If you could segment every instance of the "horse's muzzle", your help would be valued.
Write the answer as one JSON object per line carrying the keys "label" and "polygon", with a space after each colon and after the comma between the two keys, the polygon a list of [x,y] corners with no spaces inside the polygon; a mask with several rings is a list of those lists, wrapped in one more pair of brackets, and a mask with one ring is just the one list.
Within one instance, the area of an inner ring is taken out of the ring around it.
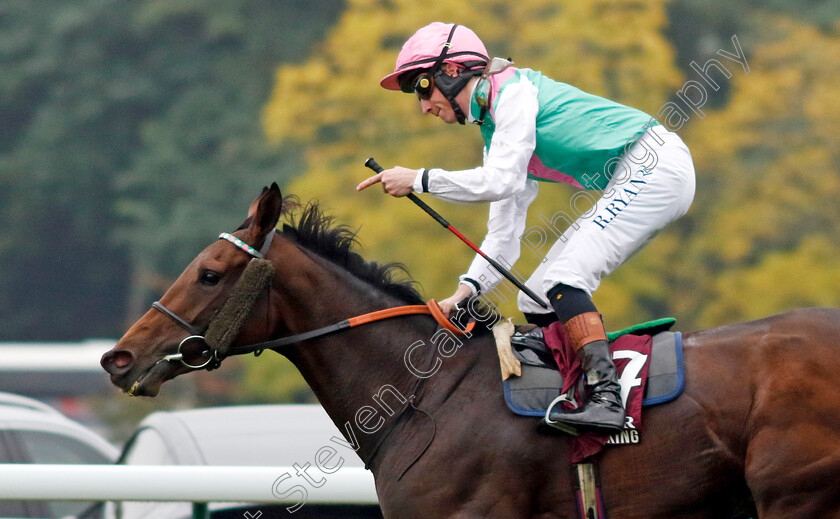
{"label": "horse's muzzle", "polygon": [[111,350],[102,355],[100,360],[100,364],[107,373],[117,377],[125,374],[134,366],[134,354],[127,350]]}

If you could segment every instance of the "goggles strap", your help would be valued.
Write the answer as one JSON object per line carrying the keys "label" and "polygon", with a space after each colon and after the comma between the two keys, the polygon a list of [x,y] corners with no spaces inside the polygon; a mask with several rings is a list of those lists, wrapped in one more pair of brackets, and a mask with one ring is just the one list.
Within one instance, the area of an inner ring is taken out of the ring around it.
{"label": "goggles strap", "polygon": [[441,52],[435,62],[430,71],[433,76],[438,74],[436,73],[441,67],[444,61],[448,54],[448,52],[451,47],[451,41],[453,37],[458,24],[454,24],[448,36],[447,40],[443,46]]}

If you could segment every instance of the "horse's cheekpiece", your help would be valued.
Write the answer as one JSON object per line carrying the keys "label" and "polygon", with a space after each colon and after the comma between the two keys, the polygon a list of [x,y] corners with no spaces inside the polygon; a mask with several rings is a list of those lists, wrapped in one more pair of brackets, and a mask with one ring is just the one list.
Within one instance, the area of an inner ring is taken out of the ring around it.
{"label": "horse's cheekpiece", "polygon": [[251,313],[258,298],[266,293],[270,288],[275,270],[271,260],[254,257],[250,261],[245,270],[234,286],[221,308],[208,327],[206,334],[207,343],[214,349],[217,357],[222,358],[228,355],[230,347],[240,330],[246,319]]}
{"label": "horse's cheekpiece", "polygon": [[[252,258],[232,289],[231,293],[204,332],[200,330],[158,301],[152,303],[152,308],[161,312],[190,334],[179,343],[176,353],[163,356],[155,363],[170,362],[179,362],[184,366],[193,370],[211,370],[219,367],[223,358],[228,355],[230,346],[260,295],[269,290],[274,276],[274,265],[264,257],[275,237],[275,232],[269,232],[260,251],[255,249],[229,233],[221,233],[218,239],[227,241],[246,253]],[[126,392],[132,397],[141,383],[138,379]],[[262,350],[252,351],[258,355]]]}
{"label": "horse's cheekpiece", "polygon": [[197,329],[159,302],[154,302],[152,306],[172,319],[190,334],[179,345],[176,353],[162,357],[158,362],[177,361],[190,369],[205,369],[218,367],[245,320],[250,313],[258,297],[270,287],[274,273],[274,266],[269,260],[253,257],[231,291],[231,293],[204,333]]}
{"label": "horse's cheekpiece", "polygon": [[[564,401],[574,405],[573,394],[563,394],[564,380],[551,351],[546,344],[541,327],[523,333],[514,333],[510,338],[510,353],[520,364],[521,376],[511,376],[503,381],[505,402],[515,414],[533,417],[545,417],[550,407]],[[644,398],[642,405],[646,407],[671,401],[680,395],[684,387],[682,359],[682,335],[678,332],[660,332],[653,335],[650,358],[643,360],[648,366],[648,372],[644,387]],[[638,431],[629,428],[612,436],[607,444],[638,443]],[[622,395],[627,394],[630,389],[623,386],[633,382],[636,377],[626,377],[619,373],[619,380],[622,385]],[[644,332],[645,327],[632,331],[636,334]],[[621,351],[613,351],[614,358],[622,355]],[[624,335],[611,334],[614,340]],[[631,369],[641,369],[638,364]],[[624,369],[629,369],[629,362]]]}

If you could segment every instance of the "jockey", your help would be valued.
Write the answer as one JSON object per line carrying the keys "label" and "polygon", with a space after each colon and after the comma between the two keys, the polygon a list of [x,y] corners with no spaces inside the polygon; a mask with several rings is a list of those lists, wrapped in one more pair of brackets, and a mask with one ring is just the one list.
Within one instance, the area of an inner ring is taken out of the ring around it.
{"label": "jockey", "polygon": [[[624,427],[624,411],[615,366],[610,357],[603,321],[591,298],[603,276],[608,275],[668,224],[686,213],[694,197],[695,181],[691,155],[682,140],[645,113],[552,80],[535,70],[515,68],[510,61],[490,57],[485,47],[475,33],[466,26],[436,22],[419,29],[401,48],[394,71],[379,82],[383,88],[416,94],[422,110],[450,124],[470,122],[479,126],[484,143],[484,164],[468,170],[450,171],[439,168],[392,167],[360,183],[358,191],[380,181],[388,195],[404,196],[411,192],[427,193],[447,201],[465,202],[490,201],[488,231],[480,248],[489,256],[511,265],[519,258],[528,207],[537,195],[540,182],[565,182],[582,190],[550,218],[552,228],[561,218],[571,224],[551,247],[525,285],[534,292],[545,295],[554,310],[553,314],[520,292],[517,304],[529,322],[545,326],[558,319],[563,322],[584,369],[587,395],[584,406],[567,413],[553,409],[547,422],[614,433]],[[452,296],[439,302],[447,317],[459,301],[494,289],[501,278],[483,258],[477,255]],[[583,204],[584,213],[575,209]]]}

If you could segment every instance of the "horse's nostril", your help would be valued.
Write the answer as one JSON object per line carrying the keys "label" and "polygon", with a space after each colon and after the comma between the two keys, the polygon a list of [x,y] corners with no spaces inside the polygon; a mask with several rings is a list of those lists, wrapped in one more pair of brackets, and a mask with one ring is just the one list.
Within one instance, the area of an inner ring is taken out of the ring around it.
{"label": "horse's nostril", "polygon": [[118,367],[118,368],[122,368],[132,363],[133,361],[133,356],[130,352],[122,351],[116,353],[113,359],[114,365]]}
{"label": "horse's nostril", "polygon": [[130,351],[124,350],[119,350],[115,351],[111,351],[104,354],[101,360],[101,364],[106,371],[122,371],[127,369],[134,361],[134,356]]}

